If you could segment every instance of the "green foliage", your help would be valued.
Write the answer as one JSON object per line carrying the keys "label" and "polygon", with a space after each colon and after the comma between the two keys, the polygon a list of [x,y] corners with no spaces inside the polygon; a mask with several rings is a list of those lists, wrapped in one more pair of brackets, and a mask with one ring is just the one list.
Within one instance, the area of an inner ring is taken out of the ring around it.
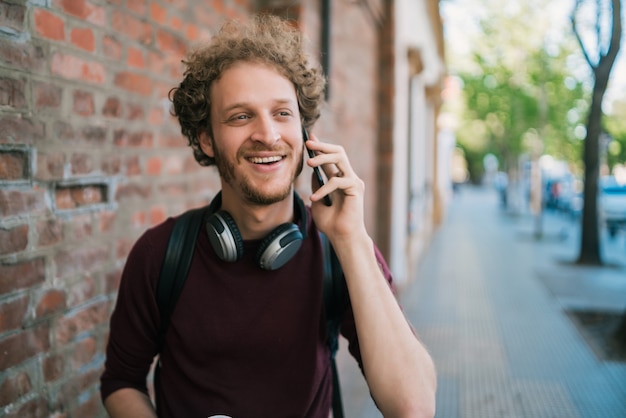
{"label": "green foliage", "polygon": [[549,26],[545,19],[545,11],[530,2],[521,6],[515,15],[506,12],[506,5],[490,7],[479,22],[482,35],[473,41],[474,51],[470,65],[457,73],[463,84],[462,91],[464,99],[463,114],[456,133],[458,143],[465,150],[472,177],[481,173],[477,168],[485,154],[492,153],[499,157],[501,169],[506,170],[517,165],[519,155],[532,152],[549,154],[558,159],[567,160],[578,166],[582,156],[583,134],[588,105],[588,88],[573,74],[580,59],[580,53],[572,37],[562,36],[556,40],[547,41],[546,36]]}

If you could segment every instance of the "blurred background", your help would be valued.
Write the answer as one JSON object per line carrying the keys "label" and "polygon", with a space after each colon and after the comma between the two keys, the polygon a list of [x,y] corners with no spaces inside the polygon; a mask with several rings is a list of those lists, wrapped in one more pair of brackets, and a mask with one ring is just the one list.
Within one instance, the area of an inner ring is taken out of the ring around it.
{"label": "blurred background", "polygon": [[[170,110],[168,92],[181,81],[185,54],[212,36],[226,18],[243,19],[262,11],[288,18],[307,35],[307,51],[320,63],[328,79],[322,117],[312,130],[323,139],[345,146],[357,174],[366,182],[366,227],[390,264],[405,312],[432,353],[439,371],[438,417],[626,417],[626,375],[623,352],[626,324],[626,63],[622,0],[565,0],[510,2],[476,0],[0,0],[0,417],[104,417],[98,391],[108,327],[124,262],[134,242],[146,229],[189,208],[207,205],[220,189],[216,170],[197,166]],[[340,355],[347,416],[377,416],[362,377],[343,349]],[[295,186],[305,198],[310,192],[310,171],[305,171]]]}

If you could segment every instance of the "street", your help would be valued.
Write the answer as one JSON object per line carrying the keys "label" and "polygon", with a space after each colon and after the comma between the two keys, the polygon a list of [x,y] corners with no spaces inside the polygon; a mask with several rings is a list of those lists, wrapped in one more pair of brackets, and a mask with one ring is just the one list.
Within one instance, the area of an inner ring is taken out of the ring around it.
{"label": "street", "polygon": [[[510,215],[500,208],[497,196],[491,189],[468,186],[462,189],[451,202],[445,221],[436,234],[420,263],[418,274],[398,296],[404,311],[432,355],[438,371],[437,418],[596,418],[626,417],[626,362],[603,358],[587,341],[568,313],[589,311],[618,313],[626,310],[626,233],[609,240],[606,230],[602,232],[602,252],[606,267],[583,267],[570,264],[578,257],[580,222],[556,213],[545,213],[542,219],[542,235],[537,238],[536,219],[529,214]],[[373,418],[382,416],[376,409],[358,368],[346,352],[345,341],[342,341],[339,363],[346,416],[350,418]]]}

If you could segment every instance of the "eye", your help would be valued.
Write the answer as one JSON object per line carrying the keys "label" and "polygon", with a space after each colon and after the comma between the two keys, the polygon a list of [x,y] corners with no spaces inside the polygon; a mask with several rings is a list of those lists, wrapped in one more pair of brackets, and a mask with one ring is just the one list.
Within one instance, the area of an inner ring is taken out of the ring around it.
{"label": "eye", "polygon": [[276,111],[276,116],[280,118],[289,118],[292,114],[293,113],[288,110],[281,110],[277,112]]}

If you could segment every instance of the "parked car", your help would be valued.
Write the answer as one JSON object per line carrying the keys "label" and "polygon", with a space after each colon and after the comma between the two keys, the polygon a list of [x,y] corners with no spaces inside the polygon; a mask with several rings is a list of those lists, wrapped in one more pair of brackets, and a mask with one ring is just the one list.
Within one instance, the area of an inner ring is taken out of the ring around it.
{"label": "parked car", "polygon": [[599,188],[599,204],[600,220],[606,227],[610,237],[615,237],[620,229],[626,229],[626,183],[619,183],[614,176],[605,176],[600,179]]}

